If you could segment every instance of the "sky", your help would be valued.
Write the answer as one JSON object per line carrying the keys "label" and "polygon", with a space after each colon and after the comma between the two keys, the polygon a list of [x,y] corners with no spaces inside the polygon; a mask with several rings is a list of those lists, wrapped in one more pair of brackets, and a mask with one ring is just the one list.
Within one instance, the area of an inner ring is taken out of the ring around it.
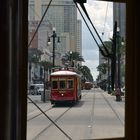
{"label": "sky", "polygon": [[[91,0],[87,0],[87,3],[84,4],[91,20],[102,40],[105,41],[109,40],[109,38],[112,38],[113,24],[113,17],[112,4],[111,2],[95,1]],[[82,55],[85,61],[85,62],[82,63],[82,65],[86,65],[90,70],[94,80],[96,80],[97,76],[98,76],[98,72],[96,68],[99,64],[99,51],[98,47],[95,42],[89,31],[82,18],[78,14],[78,18],[82,20]],[[94,34],[99,44],[101,44],[101,42],[99,40],[90,23],[87,24],[91,27],[90,28]],[[104,34],[104,35],[102,34],[103,32]],[[86,21],[88,21],[87,19]],[[84,16],[84,13],[83,14]]]}

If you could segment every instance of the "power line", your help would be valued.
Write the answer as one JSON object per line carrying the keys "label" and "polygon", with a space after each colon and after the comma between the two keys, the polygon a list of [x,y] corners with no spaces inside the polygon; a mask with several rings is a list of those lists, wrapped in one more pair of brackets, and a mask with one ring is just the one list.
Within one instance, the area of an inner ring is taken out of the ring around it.
{"label": "power line", "polygon": [[28,48],[30,46],[39,28],[48,10],[50,5],[51,5],[52,0],[50,0],[50,1],[41,19],[33,35],[33,36],[28,45]]}
{"label": "power line", "polygon": [[109,5],[107,1],[106,13],[105,14],[105,19],[103,29],[102,36],[104,33],[105,27],[107,15],[108,9],[108,5]]}
{"label": "power line", "polygon": [[[110,57],[110,55],[102,40],[99,35],[96,29],[90,19],[86,11],[85,6],[83,11],[86,12],[86,15],[90,22],[95,31],[101,42],[107,54],[105,54],[105,53],[101,48],[101,47],[97,41],[90,28],[89,27],[89,26],[83,15],[78,6],[76,2],[75,3],[75,4],[81,15],[84,21],[92,36],[99,49],[101,53],[104,57]],[[83,10],[83,5],[82,8]]]}

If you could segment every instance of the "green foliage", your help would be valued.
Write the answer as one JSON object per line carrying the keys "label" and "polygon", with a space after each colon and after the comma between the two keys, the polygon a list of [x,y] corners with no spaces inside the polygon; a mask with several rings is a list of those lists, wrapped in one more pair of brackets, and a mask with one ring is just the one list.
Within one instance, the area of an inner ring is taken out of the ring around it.
{"label": "green foliage", "polygon": [[103,63],[97,66],[97,71],[101,72],[102,74],[106,74],[108,66],[106,63]]}
{"label": "green foliage", "polygon": [[45,70],[52,69],[53,68],[53,64],[51,62],[45,61],[41,61],[39,64],[43,66],[44,66]]}
{"label": "green foliage", "polygon": [[77,61],[84,62],[84,61],[83,57],[78,53],[80,52],[72,52],[70,51],[66,53],[65,54],[62,58],[62,61],[73,61],[73,60]]}
{"label": "green foliage", "polygon": [[28,50],[28,62],[33,63],[39,63],[42,53],[41,51],[35,48],[32,48]]}
{"label": "green foliage", "polygon": [[81,66],[79,69],[82,74],[85,80],[86,79],[88,81],[93,82],[93,77],[91,73],[89,68],[86,66]]}

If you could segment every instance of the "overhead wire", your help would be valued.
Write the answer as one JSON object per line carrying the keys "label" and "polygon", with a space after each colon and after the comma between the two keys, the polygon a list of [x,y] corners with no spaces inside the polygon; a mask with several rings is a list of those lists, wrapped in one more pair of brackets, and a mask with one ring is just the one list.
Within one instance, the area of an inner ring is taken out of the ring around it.
{"label": "overhead wire", "polygon": [[32,37],[28,45],[28,48],[30,46],[39,28],[48,10],[50,5],[51,5],[52,0],[50,0],[50,1],[41,19]]}
{"label": "overhead wire", "polygon": [[101,48],[101,47],[97,41],[95,37],[88,24],[81,11],[76,2],[75,4],[78,10],[84,21],[86,25],[89,30],[89,31],[91,34],[93,38],[99,49],[101,53],[105,56],[106,55]]}
{"label": "overhead wire", "polygon": [[[106,53],[107,54],[103,53],[104,58],[105,57],[111,57],[111,55],[106,47],[103,42],[97,31],[90,18],[84,5],[82,2],[78,2],[80,5],[82,9],[87,17],[93,28],[101,43],[104,48],[104,49]],[[74,1],[75,5],[77,5],[77,4],[75,0]],[[103,51],[102,49],[101,54]],[[79,6],[75,6],[77,7]],[[83,17],[83,16],[82,15],[82,17]],[[98,47],[99,47],[99,46],[98,45]]]}
{"label": "overhead wire", "polygon": [[108,10],[108,7],[109,3],[107,2],[106,12],[105,13],[105,17],[103,29],[102,34],[103,36],[104,33],[106,22]]}
{"label": "overhead wire", "polygon": [[[30,7],[31,9],[40,20],[42,18],[37,14],[39,13],[35,12],[36,11],[32,8],[34,7]],[[40,38],[38,39],[40,40],[42,45],[40,46],[46,47],[46,45],[45,44],[47,43]],[[48,19],[44,22],[47,27],[47,23],[45,22],[49,22],[51,24],[49,20]],[[48,56],[52,56],[48,53],[47,54]],[[42,50],[42,47],[41,48]]]}
{"label": "overhead wire", "polygon": [[45,115],[45,117],[46,117],[60,130],[69,140],[73,140],[72,139],[69,135],[65,133],[65,131],[60,128],[47,114],[33,101],[30,97],[27,98],[38,108],[41,113]]}
{"label": "overhead wire", "polygon": [[[72,139],[69,135],[68,137],[68,134],[64,133],[66,132],[64,131],[51,119],[39,106],[28,96],[27,98],[41,111],[54,125],[66,136],[69,140],[73,140]],[[50,1],[41,19],[33,35],[31,40],[30,41],[28,45],[28,49],[31,44],[40,26],[47,12],[49,7],[51,4],[52,0],[50,0]]]}

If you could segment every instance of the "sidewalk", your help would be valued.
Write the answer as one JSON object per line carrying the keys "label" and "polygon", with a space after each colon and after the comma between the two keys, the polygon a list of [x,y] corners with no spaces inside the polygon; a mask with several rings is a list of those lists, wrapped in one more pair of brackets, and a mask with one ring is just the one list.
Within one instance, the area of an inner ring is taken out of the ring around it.
{"label": "sidewalk", "polygon": [[107,93],[109,92],[101,90],[102,93],[106,98],[109,103],[112,107],[112,108],[114,111],[115,113],[116,111],[118,118],[119,116],[119,120],[120,120],[124,126],[125,123],[125,119],[124,121],[125,115],[125,96],[120,96],[122,97],[122,101],[116,101],[116,97],[117,96],[113,95]]}
{"label": "sidewalk", "polygon": [[100,90],[105,93],[105,96],[113,98],[111,99],[117,102],[125,102],[125,93],[124,96],[121,96],[122,100],[123,101],[116,101],[116,96],[108,93],[108,91],[105,91],[101,89]]}

